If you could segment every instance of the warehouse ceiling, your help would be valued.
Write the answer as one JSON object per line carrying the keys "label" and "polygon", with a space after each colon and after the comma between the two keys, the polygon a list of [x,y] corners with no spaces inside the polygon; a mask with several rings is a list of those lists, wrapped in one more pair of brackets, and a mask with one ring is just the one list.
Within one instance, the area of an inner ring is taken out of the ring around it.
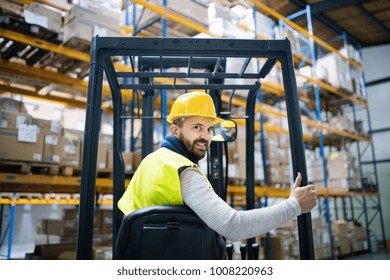
{"label": "warehouse ceiling", "polygon": [[[366,47],[386,44],[390,44],[390,0],[300,0],[254,0],[254,2],[260,2],[269,7],[275,10],[286,17],[304,9],[309,4],[312,16],[314,34],[318,37],[326,41],[334,39],[346,32],[349,43],[357,47]],[[307,29],[307,19],[306,14],[292,21]],[[340,48],[343,44],[342,40],[332,41],[332,45]],[[231,4],[242,2],[242,0],[230,0]],[[219,0],[219,2],[227,2],[227,0]]]}

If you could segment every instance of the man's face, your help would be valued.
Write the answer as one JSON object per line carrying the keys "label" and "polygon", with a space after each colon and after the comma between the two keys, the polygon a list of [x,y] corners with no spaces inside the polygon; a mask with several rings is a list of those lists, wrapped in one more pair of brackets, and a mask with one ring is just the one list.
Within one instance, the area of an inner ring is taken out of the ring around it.
{"label": "man's face", "polygon": [[186,148],[193,157],[197,160],[204,158],[211,141],[213,125],[213,121],[211,118],[201,117],[189,117],[184,119],[183,125],[181,128],[177,126],[171,134],[175,136],[183,142]]}

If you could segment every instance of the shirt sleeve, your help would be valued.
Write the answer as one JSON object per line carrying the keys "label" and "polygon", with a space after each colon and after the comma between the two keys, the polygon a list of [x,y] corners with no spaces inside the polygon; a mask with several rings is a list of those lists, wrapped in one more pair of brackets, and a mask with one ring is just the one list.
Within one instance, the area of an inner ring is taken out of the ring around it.
{"label": "shirt sleeve", "polygon": [[206,180],[196,168],[187,168],[181,173],[180,177],[183,201],[189,207],[211,228],[224,237],[232,241],[242,240],[254,237],[265,233],[277,227],[286,223],[301,214],[301,209],[299,203],[295,198],[291,197],[277,204],[264,208],[260,208],[249,210],[235,210],[217,195],[209,186]]}

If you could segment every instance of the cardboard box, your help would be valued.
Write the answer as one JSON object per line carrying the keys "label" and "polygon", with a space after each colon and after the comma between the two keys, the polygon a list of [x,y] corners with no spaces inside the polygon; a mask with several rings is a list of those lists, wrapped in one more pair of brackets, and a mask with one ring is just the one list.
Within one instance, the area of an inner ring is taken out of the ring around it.
{"label": "cardboard box", "polygon": [[108,260],[112,259],[112,246],[94,246],[93,249],[92,255],[94,260]]}
{"label": "cardboard box", "polygon": [[77,19],[74,19],[64,25],[64,42],[66,42],[72,38],[77,38],[85,41],[90,42],[94,36],[98,34],[101,36],[110,36],[112,37],[119,36],[119,26],[117,30],[113,30],[103,26],[96,24]]}
{"label": "cardboard box", "polygon": [[68,136],[64,136],[60,138],[58,148],[59,148],[60,160],[60,165],[69,166],[79,167],[80,165],[81,142],[77,137],[72,137]]}
{"label": "cardboard box", "polygon": [[76,244],[69,243],[64,243],[60,244],[53,244],[39,245],[35,246],[35,249],[33,255],[39,258],[39,259],[48,260],[53,260],[57,259],[60,254],[67,251],[76,251]]}
{"label": "cardboard box", "polygon": [[22,125],[20,129],[8,129],[0,128],[0,159],[5,160],[21,161],[34,162],[42,162],[43,152],[43,145],[44,139],[43,135],[36,133],[37,127],[33,125],[31,126]]}
{"label": "cardboard box", "polygon": [[59,235],[60,237],[63,233],[63,221],[59,219],[42,219],[39,224],[37,229],[37,233],[40,234],[55,235]]}
{"label": "cardboard box", "polygon": [[107,154],[107,168],[109,169],[113,169],[113,151],[112,149],[108,149]]}
{"label": "cardboard box", "polygon": [[60,10],[65,11],[66,11],[72,8],[72,7],[74,5],[67,3],[72,1],[64,0],[40,0],[40,2],[45,3],[46,3],[52,7],[54,7]]}
{"label": "cardboard box", "polygon": [[51,134],[60,136],[62,131],[62,129],[61,125],[58,121],[54,121],[42,119],[33,118],[31,122],[37,125],[39,129],[39,133],[46,135],[47,134]]}
{"label": "cardboard box", "polygon": [[66,220],[76,220],[78,216],[78,209],[74,208],[75,209],[64,209],[63,212],[63,219]]}
{"label": "cardboard box", "polygon": [[[272,255],[272,260],[281,260],[288,259],[289,257],[289,245],[288,240],[282,236],[274,236],[269,238],[271,247]],[[267,240],[267,238],[263,237],[261,237],[260,242],[260,246],[265,248],[265,252],[266,252]],[[265,259],[267,259],[267,257],[265,254]]]}
{"label": "cardboard box", "polygon": [[140,164],[142,160],[142,154],[141,150],[136,150],[135,152],[134,150],[133,157],[133,170],[136,170]]}
{"label": "cardboard box", "polygon": [[97,166],[98,169],[107,169],[108,167],[108,152],[112,145],[110,144],[99,142],[98,147]]}
{"label": "cardboard box", "polygon": [[352,253],[352,248],[351,241],[349,237],[342,237],[344,238],[340,238],[337,244],[337,246],[339,250],[339,256],[343,256],[348,255]]}
{"label": "cardboard box", "polygon": [[43,162],[48,163],[54,163],[59,164],[61,160],[61,156],[58,144],[59,144],[59,136],[55,134],[46,134],[44,138],[43,157]]}
{"label": "cardboard box", "polygon": [[36,234],[35,239],[35,245],[53,244],[60,244],[61,242],[61,236],[57,235],[49,234]]}
{"label": "cardboard box", "polygon": [[367,232],[365,227],[363,226],[355,226],[354,229],[354,238],[357,240],[366,240],[367,238]]}
{"label": "cardboard box", "polygon": [[113,30],[117,30],[119,31],[121,23],[120,20],[120,13],[115,11],[114,9],[100,9],[97,7],[85,7],[78,4],[73,6],[70,10],[66,12],[64,20],[65,25],[74,20],[79,21],[93,25],[97,25],[107,29]]}
{"label": "cardboard box", "polygon": [[184,16],[184,17],[196,22],[198,22],[206,26],[208,26],[208,8],[205,6],[195,1],[191,0],[172,0],[168,1],[168,9],[176,13]]}
{"label": "cardboard box", "polygon": [[25,21],[31,24],[36,24],[50,30],[57,32],[61,32],[62,22],[62,13],[61,11],[46,5],[37,3],[35,3],[26,7],[24,11]]}
{"label": "cardboard box", "polygon": [[[129,172],[132,171],[133,158],[133,154],[130,152],[124,152],[123,151],[122,156],[124,163],[124,170],[125,172]],[[113,150],[111,149],[108,150],[107,159],[107,168],[109,169],[113,169]]]}
{"label": "cardboard box", "polygon": [[16,3],[12,1],[6,0],[0,0],[0,10],[6,13],[10,13],[15,14],[19,16],[22,16],[24,7],[22,3]]}
{"label": "cardboard box", "polygon": [[17,129],[20,124],[31,124],[32,120],[32,116],[28,114],[24,113],[14,112],[10,112],[2,110],[0,110],[0,128]]}
{"label": "cardboard box", "polygon": [[347,221],[343,220],[334,220],[336,221],[332,221],[332,229],[333,233],[339,237],[339,238],[343,238],[346,237],[349,231],[349,229]]}
{"label": "cardboard box", "polygon": [[111,209],[100,209],[96,211],[95,210],[94,223],[94,232],[98,234],[112,234],[113,226],[113,213]]}

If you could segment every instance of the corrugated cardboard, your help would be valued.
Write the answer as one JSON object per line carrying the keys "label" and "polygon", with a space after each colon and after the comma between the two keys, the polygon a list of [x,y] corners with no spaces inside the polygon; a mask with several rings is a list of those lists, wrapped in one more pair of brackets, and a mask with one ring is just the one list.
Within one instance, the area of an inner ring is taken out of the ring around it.
{"label": "corrugated cardboard", "polygon": [[14,129],[10,129],[0,128],[0,159],[5,160],[21,161],[34,162],[42,162],[43,150],[43,146],[44,138],[42,134],[37,134],[36,137],[35,142],[26,142],[18,141],[18,134],[20,134],[20,130]]}
{"label": "corrugated cardboard", "polygon": [[39,25],[43,27],[56,32],[60,32],[62,25],[62,13],[61,11],[46,5],[37,3],[35,3],[26,7],[24,11],[25,19],[28,23],[35,24]]}
{"label": "corrugated cardboard", "polygon": [[24,113],[14,112],[10,112],[2,110],[0,110],[0,128],[17,129],[20,124],[30,124],[32,120],[32,116],[28,114]]}

